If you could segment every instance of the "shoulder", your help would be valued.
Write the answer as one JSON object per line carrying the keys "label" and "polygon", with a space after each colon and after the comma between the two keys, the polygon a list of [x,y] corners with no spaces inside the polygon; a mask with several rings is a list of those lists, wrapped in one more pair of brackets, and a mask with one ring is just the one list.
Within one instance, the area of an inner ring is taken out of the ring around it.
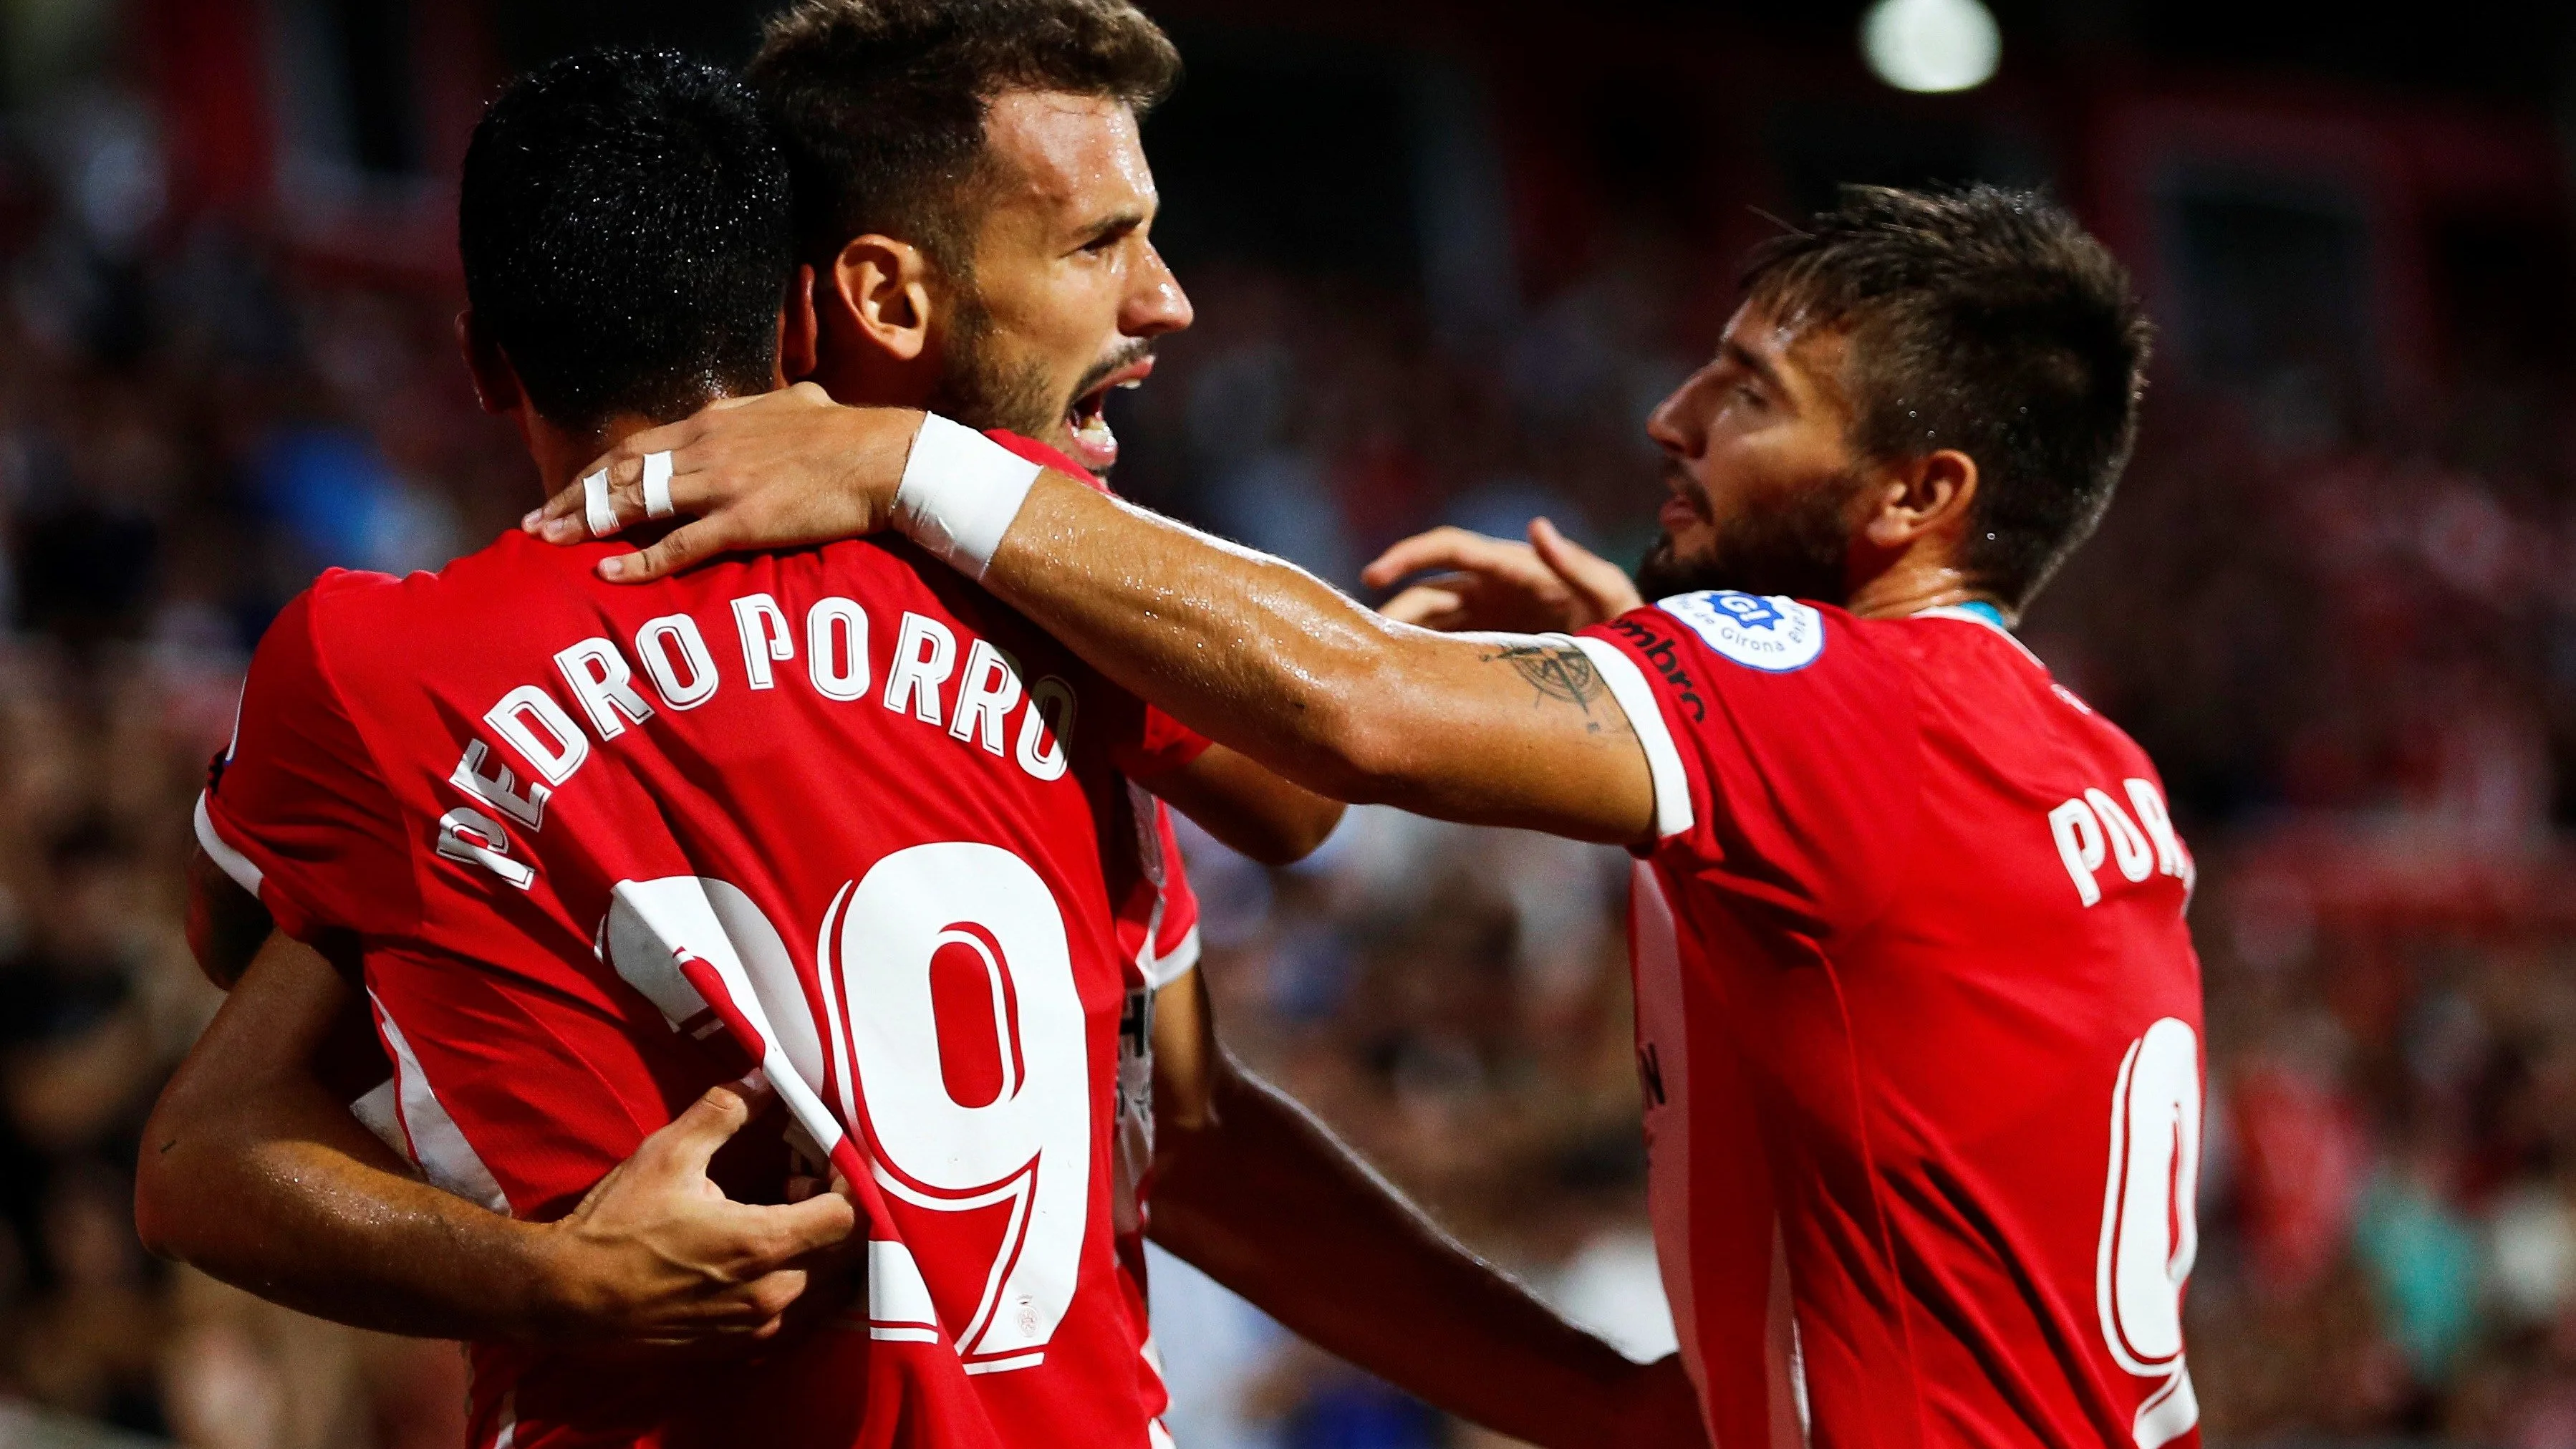
{"label": "shoulder", "polygon": [[1836,607],[1783,597],[1714,590],[1672,596],[1583,632],[1619,644],[1638,657],[1695,719],[1704,718],[1711,694],[1798,697],[1874,681],[1900,682],[1910,661],[1875,621],[1858,619]]}

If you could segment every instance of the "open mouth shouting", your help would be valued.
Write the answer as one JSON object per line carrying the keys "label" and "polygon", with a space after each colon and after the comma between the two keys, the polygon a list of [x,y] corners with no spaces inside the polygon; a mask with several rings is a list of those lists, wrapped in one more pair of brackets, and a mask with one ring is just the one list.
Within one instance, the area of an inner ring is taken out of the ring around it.
{"label": "open mouth shouting", "polygon": [[1105,416],[1106,399],[1113,390],[1138,388],[1154,370],[1154,358],[1148,354],[1133,357],[1091,381],[1077,396],[1066,413],[1064,425],[1069,444],[1067,452],[1094,474],[1105,474],[1118,461],[1119,443]]}

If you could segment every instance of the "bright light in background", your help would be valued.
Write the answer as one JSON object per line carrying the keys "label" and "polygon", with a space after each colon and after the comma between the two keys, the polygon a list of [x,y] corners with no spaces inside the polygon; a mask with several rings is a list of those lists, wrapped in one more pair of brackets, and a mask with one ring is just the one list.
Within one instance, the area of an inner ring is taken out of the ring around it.
{"label": "bright light in background", "polygon": [[1965,90],[1984,83],[1994,75],[2000,56],[2000,33],[1993,14],[1978,0],[1879,0],[1865,15],[1861,28],[1864,55],[1872,71],[1887,84],[1907,91],[1933,93]]}

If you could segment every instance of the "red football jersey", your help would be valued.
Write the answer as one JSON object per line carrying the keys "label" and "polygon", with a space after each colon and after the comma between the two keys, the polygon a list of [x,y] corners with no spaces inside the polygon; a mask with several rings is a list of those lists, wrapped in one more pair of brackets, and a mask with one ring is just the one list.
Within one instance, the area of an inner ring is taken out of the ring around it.
{"label": "red football jersey", "polygon": [[[1121,951],[1136,963],[1121,1020],[1113,1204],[1117,1259],[1131,1311],[1138,1323],[1150,1325],[1148,1265],[1145,1249],[1154,1140],[1152,1026],[1157,992],[1193,971],[1200,953],[1199,904],[1186,874],[1169,806],[1131,785],[1142,873],[1117,911]],[[1150,704],[1145,707],[1142,748],[1160,769],[1174,769],[1199,757],[1211,742]],[[1067,474],[1105,493],[1112,490],[1072,459],[1045,443],[995,429],[987,435],[1025,459]],[[1170,1401],[1150,1329],[1138,1355],[1147,1399],[1159,1409]],[[1156,1449],[1169,1449],[1158,1421]]]}
{"label": "red football jersey", "polygon": [[2203,1071],[2199,971],[2183,917],[2194,871],[2144,752],[2070,693],[1987,613],[1971,607],[1882,622],[1789,600],[1720,592],[1678,596],[1588,631],[1581,641],[1644,740],[1655,780],[1659,842],[1636,867],[1631,919],[1654,1225],[1679,1335],[1719,1445],[2196,1445],[2198,1413],[2183,1355],[2179,1308],[2192,1256]]}
{"label": "red football jersey", "polygon": [[[554,1218],[707,1086],[760,1064],[813,1143],[856,1174],[871,1240],[865,1310],[748,1368],[617,1370],[550,1352],[479,1347],[472,1418],[477,1445],[1146,1445],[1160,1386],[1138,1370],[1145,1332],[1114,1254],[1121,1029],[1132,990],[1185,940],[1151,917],[1158,884],[1140,844],[1169,838],[1121,776],[1155,774],[1196,750],[1018,616],[905,545],[862,541],[724,561],[651,586],[612,588],[592,573],[610,544],[559,550],[513,534],[433,575],[328,574],[280,616],[254,659],[233,751],[200,805],[200,836],[293,935],[353,939],[389,1056],[403,1136],[432,1180],[528,1218]],[[777,1188],[785,1157],[745,1152],[727,1185],[749,1195]]]}

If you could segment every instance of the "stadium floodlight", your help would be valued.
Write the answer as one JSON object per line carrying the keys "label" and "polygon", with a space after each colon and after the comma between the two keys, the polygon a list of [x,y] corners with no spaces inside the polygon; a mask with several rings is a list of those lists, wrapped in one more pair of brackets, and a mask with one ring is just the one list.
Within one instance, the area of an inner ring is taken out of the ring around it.
{"label": "stadium floodlight", "polygon": [[1861,27],[1862,51],[1872,71],[1888,85],[1911,92],[1934,93],[1962,91],[1982,84],[1994,75],[2000,59],[2000,31],[1993,14],[1978,0],[1880,0],[1867,11]]}

